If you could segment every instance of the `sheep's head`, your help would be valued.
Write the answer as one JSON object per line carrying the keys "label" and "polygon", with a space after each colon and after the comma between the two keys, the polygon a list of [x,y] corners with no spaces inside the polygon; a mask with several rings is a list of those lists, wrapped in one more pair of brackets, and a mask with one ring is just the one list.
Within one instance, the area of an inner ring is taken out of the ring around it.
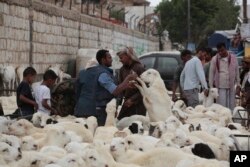
{"label": "sheep's head", "polygon": [[140,75],[140,77],[145,83],[149,84],[150,87],[155,81],[155,80],[159,80],[159,77],[161,80],[161,77],[158,71],[154,69],[149,69],[147,70]]}
{"label": "sheep's head", "polygon": [[125,152],[128,148],[128,146],[124,138],[118,137],[116,137],[112,139],[110,146],[110,150],[112,154],[116,153],[117,152],[125,153]]}
{"label": "sheep's head", "polygon": [[75,118],[74,121],[76,123],[78,123],[82,125],[87,129],[88,129],[88,127],[87,122],[85,118]]}
{"label": "sheep's head", "polygon": [[18,136],[22,136],[28,134],[28,131],[33,128],[34,128],[34,127],[32,123],[25,119],[21,119],[19,120],[14,122],[9,125],[9,134],[10,134]]}
{"label": "sheep's head", "polygon": [[180,146],[187,146],[192,144],[190,139],[189,138],[183,130],[177,129],[175,133],[174,139],[173,137],[172,139],[172,143],[173,141],[174,143],[179,145]]}
{"label": "sheep's head", "polygon": [[63,147],[64,146],[71,141],[71,138],[70,137],[63,128],[59,127],[51,127],[53,128],[49,128],[48,132],[47,130],[47,134],[46,138],[47,138],[49,143],[51,144],[52,143],[60,147]]}
{"label": "sheep's head", "polygon": [[110,163],[108,159],[105,159],[103,155],[97,151],[98,150],[93,148],[89,148],[85,150],[85,153],[83,159],[86,163],[86,166],[97,167],[109,167],[108,164],[109,163]]}
{"label": "sheep's head", "polygon": [[20,151],[19,153],[18,149],[11,146],[4,142],[0,142],[0,157],[7,163],[18,160],[19,159],[22,157]]}
{"label": "sheep's head", "polygon": [[176,100],[178,101],[174,102],[174,106],[172,107],[175,107],[183,111],[184,110],[185,110],[187,106],[186,105],[184,101],[182,100]]}
{"label": "sheep's head", "polygon": [[128,126],[130,127],[128,127],[130,131],[134,134],[143,134],[144,133],[144,129],[143,125],[141,121],[133,121],[131,125]]}
{"label": "sheep's head", "polygon": [[4,142],[9,145],[18,149],[19,150],[20,150],[21,144],[21,142],[19,138],[15,136],[11,135],[0,134],[0,142]]}
{"label": "sheep's head", "polygon": [[9,127],[12,123],[13,121],[6,119],[5,119],[1,117],[0,118],[0,133],[5,133],[5,134],[9,133]]}
{"label": "sheep's head", "polygon": [[218,89],[216,88],[210,88],[209,91],[209,95],[215,99],[217,99],[218,95],[219,97]]}
{"label": "sheep's head", "polygon": [[37,150],[38,148],[38,143],[36,143],[35,139],[31,136],[24,136],[26,137],[22,137],[21,142],[21,149],[26,151],[33,150]]}
{"label": "sheep's head", "polygon": [[57,164],[58,164],[62,166],[78,167],[86,166],[84,162],[81,157],[75,154],[71,153],[68,154],[59,160],[58,160]]}

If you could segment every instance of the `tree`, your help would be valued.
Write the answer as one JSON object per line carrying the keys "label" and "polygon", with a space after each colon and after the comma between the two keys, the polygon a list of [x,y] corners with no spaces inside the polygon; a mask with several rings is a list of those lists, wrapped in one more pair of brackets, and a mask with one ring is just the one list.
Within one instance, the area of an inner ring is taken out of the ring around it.
{"label": "tree", "polygon": [[[239,6],[236,6],[235,3],[236,0],[190,0],[191,8],[190,6],[191,16],[191,25],[190,23],[191,31],[191,40],[199,46],[206,41],[208,36],[212,34],[216,30],[223,30],[234,29],[237,22],[237,18],[239,14]],[[164,0],[156,7],[156,12],[160,12],[162,27],[169,32],[169,36],[172,42],[178,42],[184,44],[187,42],[187,31],[188,27],[187,22],[187,0]]]}

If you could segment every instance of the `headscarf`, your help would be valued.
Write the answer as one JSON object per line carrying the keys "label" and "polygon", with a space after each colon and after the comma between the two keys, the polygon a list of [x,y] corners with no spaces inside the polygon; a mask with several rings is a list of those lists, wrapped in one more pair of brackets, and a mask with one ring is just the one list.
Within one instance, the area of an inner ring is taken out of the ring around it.
{"label": "headscarf", "polygon": [[136,54],[132,47],[125,47],[125,48],[118,52],[117,51],[117,56],[119,56],[123,54],[125,54],[129,56],[129,58],[130,56],[132,60],[136,62],[140,63],[140,62],[137,56],[136,55]]}

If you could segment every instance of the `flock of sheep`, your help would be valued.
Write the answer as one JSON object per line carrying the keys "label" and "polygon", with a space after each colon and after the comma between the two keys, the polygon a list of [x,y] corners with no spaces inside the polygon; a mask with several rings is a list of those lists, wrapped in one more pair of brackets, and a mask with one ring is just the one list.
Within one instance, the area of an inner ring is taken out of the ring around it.
{"label": "flock of sheep", "polygon": [[[16,88],[18,83],[20,83],[23,79],[23,72],[25,69],[25,67],[23,66],[13,67],[15,66],[4,64],[0,64],[0,78],[2,81],[3,89],[5,94],[3,95],[9,96],[12,94],[12,95],[15,93],[10,93],[10,92],[14,92],[15,88]],[[61,65],[56,65],[54,66],[49,66],[48,69],[50,69],[54,71],[58,76],[58,82],[60,82],[64,79],[68,79],[72,77],[71,76],[63,71],[60,66]]]}
{"label": "flock of sheep", "polygon": [[212,100],[218,96],[217,89],[210,89],[209,97],[204,97],[204,105],[199,105],[194,108],[186,106],[184,102],[180,100],[172,102],[161,78],[157,70],[149,69],[142,74],[135,84],[143,96],[143,101],[147,110],[147,116],[136,115],[117,120],[115,114],[120,111],[121,106],[116,107],[116,100],[112,99],[107,105],[106,109],[107,115],[105,126],[97,127],[97,121],[95,117],[83,118],[77,118],[73,116],[62,117],[45,115],[41,113],[35,113],[32,118],[31,122],[25,119],[11,120],[5,117],[0,117],[0,166],[21,167],[104,167],[229,167],[229,150],[249,150],[249,141],[245,138],[235,140],[232,134],[249,134],[248,130],[240,124],[232,121],[234,115],[240,107],[236,107],[234,112],[218,104],[214,104]]}

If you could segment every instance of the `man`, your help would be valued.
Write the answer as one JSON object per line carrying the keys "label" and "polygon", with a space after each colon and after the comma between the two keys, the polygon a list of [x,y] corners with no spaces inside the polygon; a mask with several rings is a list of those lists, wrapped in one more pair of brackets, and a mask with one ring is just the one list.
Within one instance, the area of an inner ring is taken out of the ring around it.
{"label": "man", "polygon": [[[219,96],[217,100],[217,103],[229,108],[233,111],[233,110],[235,106],[235,94],[240,95],[240,83],[239,74],[238,63],[237,58],[226,50],[225,43],[218,43],[217,46],[217,54],[212,58],[210,66],[209,75],[209,83],[210,87],[214,87],[218,88],[219,94]],[[236,93],[235,90],[235,85],[237,84]]]}
{"label": "man", "polygon": [[191,56],[191,52],[188,50],[183,50],[181,54],[183,60],[186,61],[185,67],[184,68],[181,74],[180,80],[181,86],[183,90],[184,95],[187,100],[188,107],[189,106],[190,106],[194,107],[199,104],[198,94],[199,92],[199,85],[201,82],[203,89],[204,87],[204,93],[207,97],[208,93],[208,90],[204,72],[203,67],[201,61],[198,57],[194,56],[194,57]]}
{"label": "man", "polygon": [[[146,115],[146,110],[143,103],[142,97],[138,89],[133,88],[129,88],[125,90],[124,90],[122,95],[124,99],[124,104],[123,102],[122,108],[118,116],[119,120],[125,117],[126,117],[137,114],[138,115]],[[122,83],[128,75],[134,73],[140,76],[145,70],[143,66],[138,59],[134,51],[131,47],[127,47],[117,53],[117,56],[119,56],[120,61],[123,65],[120,70],[119,73],[119,83]]]}
{"label": "man", "polygon": [[181,89],[180,82],[180,77],[185,64],[187,60],[187,58],[186,60],[182,54],[184,53],[184,51],[181,55],[181,57],[182,63],[178,66],[176,68],[174,75],[174,81],[172,89],[172,100],[175,101],[178,99],[176,95],[176,91],[179,86],[180,96],[181,100],[183,100],[186,104],[186,100],[183,94],[183,90]]}
{"label": "man", "polygon": [[248,58],[244,57],[243,60],[245,68],[246,69],[247,69],[249,70],[245,72],[243,77],[242,84],[242,88],[241,86],[242,90],[241,90],[242,92],[242,106],[247,109],[250,109],[250,70],[249,72],[250,66],[250,58]]}
{"label": "man", "polygon": [[128,81],[136,78],[136,75],[131,75],[126,78],[118,87],[115,83],[112,69],[108,68],[112,65],[112,58],[108,50],[102,50],[97,51],[96,58],[98,62],[98,65],[88,68],[84,71],[80,73],[79,79],[80,85],[80,95],[76,105],[74,115],[78,117],[83,117],[96,116],[99,126],[103,126],[105,123],[107,115],[105,109],[107,104],[113,97],[118,95],[124,90],[130,86]]}
{"label": "man", "polygon": [[212,58],[212,49],[208,47],[209,48],[205,48],[205,59],[206,63],[204,65],[204,70],[207,83],[208,83],[209,78],[208,75],[209,77],[210,62]]}

